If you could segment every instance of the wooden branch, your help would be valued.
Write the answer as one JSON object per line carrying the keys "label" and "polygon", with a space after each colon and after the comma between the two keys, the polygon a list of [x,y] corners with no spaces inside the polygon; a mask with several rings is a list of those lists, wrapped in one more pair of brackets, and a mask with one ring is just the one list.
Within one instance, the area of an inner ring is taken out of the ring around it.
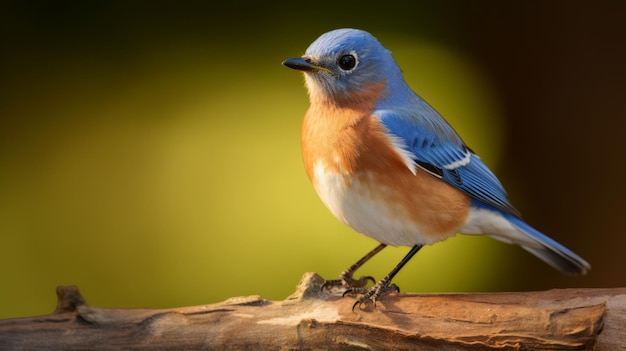
{"label": "wooden branch", "polygon": [[428,350],[509,350],[527,349],[574,350],[608,350],[623,349],[626,342],[626,288],[606,289],[572,289],[517,293],[440,294],[389,294],[379,301],[377,307],[352,311],[353,299],[321,291],[322,278],[313,273],[306,273],[293,295],[280,302],[267,301],[258,296],[233,298],[216,304],[168,309],[105,309],[88,306],[75,287],[57,287],[58,304],[53,315],[0,320],[0,350],[117,350],[121,349],[144,350],[179,350],[196,349],[219,350],[235,349],[256,350],[300,349],[347,350],[413,349]]}

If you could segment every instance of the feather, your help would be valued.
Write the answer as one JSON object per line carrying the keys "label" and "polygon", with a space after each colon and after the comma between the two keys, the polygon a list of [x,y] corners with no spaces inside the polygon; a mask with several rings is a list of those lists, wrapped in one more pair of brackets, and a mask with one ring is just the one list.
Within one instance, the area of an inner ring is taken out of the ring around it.
{"label": "feather", "polygon": [[452,128],[437,112],[424,102],[420,102],[415,109],[386,109],[373,112],[392,137],[402,139],[407,149],[402,151],[412,153],[415,162],[418,166],[434,176],[442,180],[475,199],[495,207],[508,213],[520,217],[519,213],[509,202],[507,194],[502,185],[481,159],[468,148]]}

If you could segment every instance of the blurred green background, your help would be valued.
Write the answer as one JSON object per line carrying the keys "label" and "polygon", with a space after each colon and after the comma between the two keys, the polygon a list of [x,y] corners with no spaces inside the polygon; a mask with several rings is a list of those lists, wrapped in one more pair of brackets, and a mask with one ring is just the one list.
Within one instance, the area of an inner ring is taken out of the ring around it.
{"label": "blurred green background", "polygon": [[[282,60],[299,55],[321,33],[343,26],[369,30],[393,52],[411,86],[442,113],[501,178],[512,200],[530,223],[589,260],[593,267],[588,277],[565,277],[518,248],[483,237],[458,236],[423,250],[395,279],[404,292],[530,290],[563,287],[613,287],[626,285],[624,247],[626,240],[621,228],[626,190],[621,179],[623,172],[626,71],[624,5],[617,2],[530,2],[507,4],[496,1],[462,2],[290,2],[254,3],[79,1],[4,1],[0,6],[0,23],[3,52],[0,58],[0,318],[51,313],[55,306],[55,286],[77,284],[89,304],[102,307],[168,307],[212,303],[234,296],[257,294],[276,301],[290,295],[303,272],[313,271],[332,279],[377,243],[344,227],[322,206],[303,171],[299,146],[300,122],[309,103],[301,75],[280,65]],[[407,248],[388,248],[359,272],[381,278],[403,257]]]}

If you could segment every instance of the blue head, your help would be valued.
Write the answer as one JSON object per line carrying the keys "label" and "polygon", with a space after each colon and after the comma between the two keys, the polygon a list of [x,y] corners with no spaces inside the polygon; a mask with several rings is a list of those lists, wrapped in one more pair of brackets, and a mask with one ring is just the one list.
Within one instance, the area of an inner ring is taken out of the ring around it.
{"label": "blue head", "polygon": [[405,83],[400,69],[392,56],[390,51],[383,47],[375,37],[365,31],[354,29],[338,29],[325,33],[311,44],[302,57],[289,59],[282,63],[288,67],[299,70],[304,72],[308,89],[312,99],[343,101],[353,98],[358,100],[359,92],[367,90],[372,84],[384,83],[385,87],[384,95],[387,97],[398,94],[405,95],[410,91]]}

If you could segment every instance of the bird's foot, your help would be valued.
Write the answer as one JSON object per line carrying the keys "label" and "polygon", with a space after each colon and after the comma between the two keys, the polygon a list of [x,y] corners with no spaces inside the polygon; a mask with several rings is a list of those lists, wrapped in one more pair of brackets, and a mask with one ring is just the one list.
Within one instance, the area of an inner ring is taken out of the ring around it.
{"label": "bird's foot", "polygon": [[330,290],[333,288],[338,287],[350,290],[354,288],[364,289],[369,280],[373,283],[376,282],[374,278],[370,276],[363,276],[355,280],[352,276],[352,272],[346,271],[340,275],[338,279],[332,280],[326,280],[322,286],[320,290]]}
{"label": "bird's foot", "polygon": [[354,310],[357,306],[361,309],[371,304],[376,309],[376,301],[383,296],[387,295],[393,292],[399,293],[400,291],[399,287],[394,284],[390,284],[390,279],[385,278],[373,286],[368,288],[362,287],[353,287],[348,289],[344,292],[343,296],[350,295],[363,295],[353,304],[352,310]]}

